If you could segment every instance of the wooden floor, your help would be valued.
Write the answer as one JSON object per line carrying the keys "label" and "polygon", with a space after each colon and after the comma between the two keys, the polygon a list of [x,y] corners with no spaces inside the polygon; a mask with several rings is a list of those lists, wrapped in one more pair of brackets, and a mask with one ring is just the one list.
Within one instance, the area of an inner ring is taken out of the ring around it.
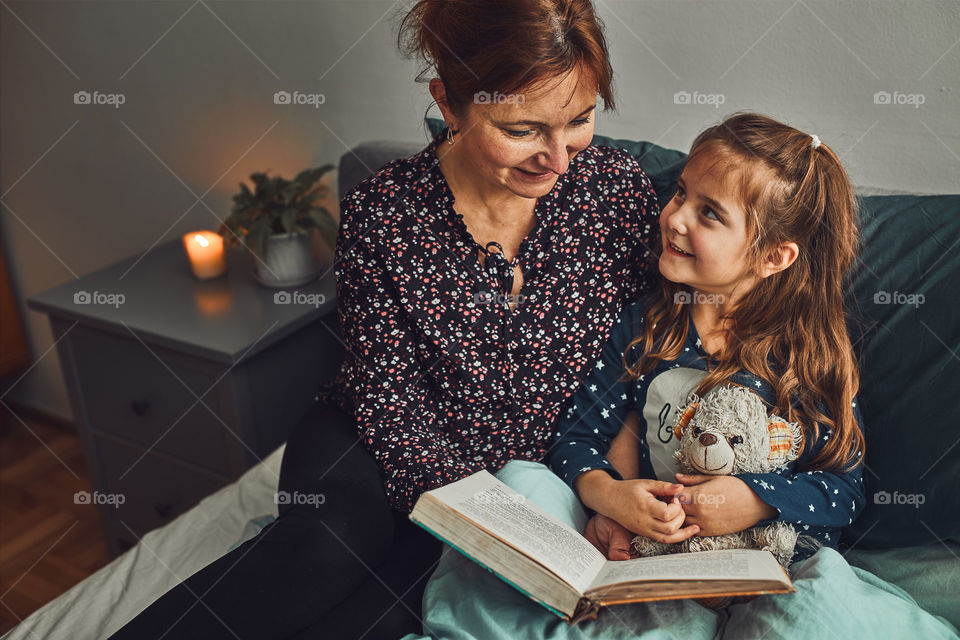
{"label": "wooden floor", "polygon": [[15,408],[16,415],[11,415],[0,404],[0,635],[15,626],[25,617],[110,561],[94,505],[74,503],[74,494],[79,491],[92,491],[76,433],[54,422]]}

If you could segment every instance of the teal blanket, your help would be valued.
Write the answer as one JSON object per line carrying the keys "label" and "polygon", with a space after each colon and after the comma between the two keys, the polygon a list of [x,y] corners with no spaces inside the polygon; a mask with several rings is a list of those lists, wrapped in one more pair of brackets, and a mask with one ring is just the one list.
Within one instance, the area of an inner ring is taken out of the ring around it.
{"label": "teal blanket", "polygon": [[[823,547],[814,556],[790,566],[790,574],[797,591],[792,594],[762,596],[717,612],[703,607],[691,599],[615,606],[603,609],[598,619],[572,627],[455,550],[447,548],[425,591],[423,608],[425,637],[409,635],[404,639],[437,638],[491,640],[525,638],[596,640],[682,638],[686,640],[721,638],[826,638],[849,637],[882,638],[960,638],[955,627],[944,618],[927,612],[904,590],[859,567],[851,566],[839,552]],[[547,468],[539,463],[511,461],[497,475],[503,482],[581,532],[587,518],[573,492]]]}

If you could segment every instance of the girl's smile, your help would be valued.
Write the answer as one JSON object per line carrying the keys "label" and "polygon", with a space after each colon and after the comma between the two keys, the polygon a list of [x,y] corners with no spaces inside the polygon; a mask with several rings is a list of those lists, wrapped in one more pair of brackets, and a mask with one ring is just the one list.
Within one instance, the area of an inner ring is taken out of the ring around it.
{"label": "girl's smile", "polygon": [[665,251],[672,252],[679,257],[694,257],[692,253],[685,252],[678,247],[673,242],[667,242],[665,246]]}

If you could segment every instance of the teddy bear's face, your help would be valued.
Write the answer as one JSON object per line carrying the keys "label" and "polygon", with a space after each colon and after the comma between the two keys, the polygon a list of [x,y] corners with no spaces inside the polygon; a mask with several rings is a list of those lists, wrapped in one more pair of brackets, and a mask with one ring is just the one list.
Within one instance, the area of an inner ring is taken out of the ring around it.
{"label": "teddy bear's face", "polygon": [[680,438],[680,448],[675,454],[679,464],[690,472],[712,475],[727,475],[737,473],[762,473],[774,470],[795,459],[800,433],[797,423],[788,423],[775,416],[768,416],[763,401],[754,393],[742,387],[729,386],[715,388],[702,399],[694,397],[681,409],[675,432]]}
{"label": "teddy bear's face", "polygon": [[699,473],[711,475],[727,475],[742,471],[737,468],[737,449],[741,449],[746,436],[743,429],[725,429],[708,426],[701,427],[694,418],[692,422],[685,455],[687,462]]}

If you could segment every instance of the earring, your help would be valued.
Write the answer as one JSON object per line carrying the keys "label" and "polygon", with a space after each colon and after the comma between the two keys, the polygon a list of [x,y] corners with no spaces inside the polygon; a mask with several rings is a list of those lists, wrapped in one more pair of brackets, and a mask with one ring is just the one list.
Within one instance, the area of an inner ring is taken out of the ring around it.
{"label": "earring", "polygon": [[453,145],[454,143],[452,126],[451,128],[448,124],[447,130],[447,134],[446,139],[448,143],[448,144]]}

